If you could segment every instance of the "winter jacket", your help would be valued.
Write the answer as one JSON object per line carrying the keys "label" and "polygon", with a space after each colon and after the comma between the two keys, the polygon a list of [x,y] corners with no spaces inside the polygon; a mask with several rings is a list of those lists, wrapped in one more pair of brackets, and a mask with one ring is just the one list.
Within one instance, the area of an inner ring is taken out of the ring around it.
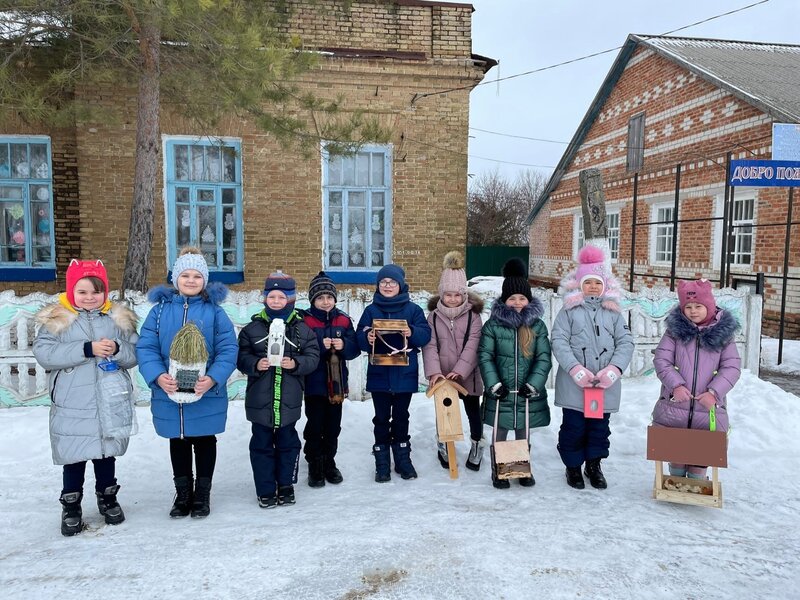
{"label": "winter jacket", "polygon": [[693,323],[677,307],[670,312],[665,321],[667,329],[656,349],[653,363],[658,377],[662,383],[660,395],[653,412],[654,424],[672,427],[689,427],[689,413],[693,412],[691,427],[695,429],[709,429],[709,411],[697,401],[679,402],[669,401],[674,389],[683,384],[695,396],[709,390],[713,391],[717,396],[716,427],[717,431],[728,431],[728,417],[726,407],[726,395],[739,379],[741,362],[734,339],[734,335],[739,326],[731,314],[723,310],[718,311],[715,320],[707,327],[699,328]]}
{"label": "winter jacket", "polygon": [[239,345],[237,368],[248,377],[245,406],[247,420],[264,426],[276,428],[292,425],[300,418],[304,386],[304,377],[315,370],[319,361],[319,347],[314,332],[305,324],[297,311],[293,311],[286,320],[283,356],[294,359],[296,365],[294,369],[280,369],[280,378],[276,367],[271,367],[265,371],[259,371],[255,368],[259,360],[268,356],[267,345],[271,320],[264,311],[251,317],[251,322],[241,330],[238,341]]}
{"label": "winter jacket", "polygon": [[[605,298],[584,297],[580,293],[579,300],[565,305],[558,314],[553,324],[551,335],[553,353],[559,365],[555,386],[555,405],[584,412],[584,390],[574,382],[568,371],[581,364],[594,374],[611,364],[623,372],[630,363],[634,348],[633,338],[626,320],[619,310],[618,304]],[[603,410],[607,413],[618,412],[620,404],[621,379],[604,391]]]}
{"label": "winter jacket", "polygon": [[[508,396],[499,402],[498,427],[509,430],[525,428],[525,399],[518,396],[517,391],[527,383],[537,391],[538,396],[528,400],[529,422],[530,428],[544,427],[550,424],[550,414],[547,400],[546,381],[551,368],[551,352],[547,329],[541,318],[544,311],[542,303],[536,297],[519,312],[497,299],[493,303],[490,318],[483,327],[478,352],[480,370],[487,395],[483,404],[483,419],[485,424],[493,426],[497,402],[488,392],[498,383],[502,383],[509,391]],[[519,330],[522,326],[531,328],[533,333],[531,356],[525,356],[519,345]]]}
{"label": "winter jacket", "polygon": [[478,367],[478,357],[477,353],[480,340],[482,324],[481,314],[484,306],[483,300],[474,293],[468,293],[468,300],[456,311],[457,315],[452,319],[439,309],[440,297],[436,295],[431,297],[428,304],[428,320],[432,333],[431,339],[422,350],[425,376],[429,379],[438,374],[444,376],[453,371],[461,377],[458,381],[471,395],[481,395],[483,391],[483,384]]}
{"label": "winter jacket", "polygon": [[[59,302],[44,307],[35,317],[41,326],[33,345],[34,356],[41,366],[49,370],[50,412],[50,438],[54,464],[62,465],[112,456],[122,456],[126,451],[130,433],[134,423],[134,390],[128,370],[136,365],[135,345],[138,338],[136,331],[137,317],[132,311],[120,304],[110,304],[109,312],[77,310],[69,306],[63,293]],[[119,346],[114,358],[120,368],[114,371],[104,371],[97,366],[102,359],[91,354],[91,342],[104,338],[112,340]]]}
{"label": "winter jacket", "polygon": [[[155,303],[142,326],[136,350],[139,363],[139,371],[152,392],[151,408],[154,426],[159,436],[169,438],[205,436],[224,432],[226,423],[228,405],[227,382],[235,368],[237,351],[236,336],[232,322],[220,305],[227,295],[227,287],[218,283],[210,283],[205,290],[205,295],[184,297],[172,286],[160,286],[150,291],[148,299]],[[170,347],[175,336],[184,324],[190,322],[195,323],[204,336],[209,357],[206,367],[206,374],[216,382],[198,401],[180,405],[169,398],[157,382],[158,376],[168,372]]]}
{"label": "winter jacket", "polygon": [[361,353],[356,337],[354,326],[349,316],[338,308],[333,308],[329,313],[325,314],[321,311],[311,309],[300,312],[304,322],[316,335],[320,355],[320,359],[316,369],[305,377],[305,395],[328,397],[328,360],[331,355],[331,350],[325,348],[322,342],[323,338],[341,338],[344,343],[342,350],[338,351],[342,372],[342,381],[346,395],[349,390],[347,382],[348,378],[348,370],[346,361],[357,358]]}
{"label": "winter jacket", "polygon": [[[364,352],[371,353],[372,348],[366,336],[375,319],[401,319],[406,321],[411,331],[411,335],[407,340],[409,364],[405,366],[368,365],[366,389],[371,392],[414,393],[419,390],[418,375],[418,350],[431,340],[431,331],[422,309],[413,302],[409,301],[390,310],[386,310],[373,303],[366,307],[359,321],[356,331],[359,346]],[[395,348],[403,348],[403,337],[397,333],[384,336],[387,342]],[[389,353],[391,349],[377,339],[374,346],[379,354]]]}

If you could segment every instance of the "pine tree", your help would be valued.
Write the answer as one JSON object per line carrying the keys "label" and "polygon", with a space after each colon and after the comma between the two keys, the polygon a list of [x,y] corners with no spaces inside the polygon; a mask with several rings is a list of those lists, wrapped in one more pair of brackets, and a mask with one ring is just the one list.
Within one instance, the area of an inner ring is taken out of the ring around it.
{"label": "pine tree", "polygon": [[[387,137],[375,120],[355,111],[339,119],[339,101],[324,101],[297,89],[293,82],[317,63],[317,54],[303,49],[301,40],[289,33],[288,22],[294,0],[0,0],[0,122],[11,117],[25,122],[69,126],[85,118],[114,119],[108,108],[91,107],[78,91],[96,86],[128,86],[137,88],[135,170],[127,255],[122,283],[124,291],[146,289],[153,225],[157,174],[160,162],[159,107],[165,103],[209,133],[223,116],[245,117],[286,144],[296,144],[305,149],[317,149],[321,140],[330,140],[334,151],[345,151],[367,140],[381,141]],[[298,115],[309,115],[308,123]]]}

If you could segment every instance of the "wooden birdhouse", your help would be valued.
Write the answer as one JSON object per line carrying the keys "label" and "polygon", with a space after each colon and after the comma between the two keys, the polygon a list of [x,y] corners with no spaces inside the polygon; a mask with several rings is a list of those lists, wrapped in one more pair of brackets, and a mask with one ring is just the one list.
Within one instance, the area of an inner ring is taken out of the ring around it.
{"label": "wooden birdhouse", "polygon": [[464,439],[459,398],[459,394],[468,395],[467,390],[453,380],[442,379],[427,390],[426,395],[429,397],[433,396],[435,409],[438,440],[446,445],[448,453],[448,462],[451,479],[455,479],[458,475],[458,469],[456,460],[455,441]]}
{"label": "wooden birdhouse", "polygon": [[[649,426],[647,438],[647,459],[656,461],[656,470],[653,497],[657,500],[687,504],[721,508],[723,500],[721,483],[718,478],[718,468],[727,466],[727,432],[654,426]],[[704,480],[663,474],[663,461],[681,464],[710,466],[712,470],[712,480]]]}
{"label": "wooden birdhouse", "polygon": [[403,334],[408,327],[407,321],[402,319],[373,319],[372,328],[375,334],[370,355],[370,363],[374,365],[389,366],[408,366],[409,362],[407,340]]}

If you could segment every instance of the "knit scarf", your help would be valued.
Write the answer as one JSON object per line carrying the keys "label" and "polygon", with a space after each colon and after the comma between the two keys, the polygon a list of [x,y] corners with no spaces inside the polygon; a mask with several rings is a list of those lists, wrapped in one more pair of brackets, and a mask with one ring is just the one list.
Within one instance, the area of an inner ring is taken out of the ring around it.
{"label": "knit scarf", "polygon": [[390,313],[399,311],[409,302],[410,298],[409,294],[406,290],[405,292],[400,292],[398,295],[388,298],[377,292],[373,295],[373,303],[385,312]]}
{"label": "knit scarf", "polygon": [[447,306],[442,302],[441,297],[437,305],[436,310],[443,316],[449,319],[453,320],[465,313],[469,311],[472,307],[465,295],[465,301],[461,305],[452,308]]}
{"label": "knit scarf", "polygon": [[294,303],[288,303],[283,309],[277,310],[271,309],[265,305],[261,315],[265,320],[281,319],[287,322],[294,310]]}

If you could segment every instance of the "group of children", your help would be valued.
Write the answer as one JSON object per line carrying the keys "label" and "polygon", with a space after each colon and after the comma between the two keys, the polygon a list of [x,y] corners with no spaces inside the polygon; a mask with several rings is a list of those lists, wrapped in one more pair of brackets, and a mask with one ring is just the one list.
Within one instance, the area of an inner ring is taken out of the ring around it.
{"label": "group of children", "polygon": [[[120,524],[125,517],[117,499],[114,457],[123,455],[135,430],[134,389],[127,369],[136,365],[152,393],[151,406],[155,431],[169,441],[175,491],[170,517],[206,517],[210,512],[210,492],[216,460],[216,435],[225,431],[228,403],[226,383],[236,367],[247,377],[245,409],[252,431],[249,450],[258,503],[263,508],[294,504],[301,444],[295,425],[305,404],[304,450],[311,488],[344,481],[335,460],[341,428],[342,402],[347,393],[347,362],[365,351],[371,356],[406,356],[398,361],[369,360],[366,382],[373,404],[375,482],[390,482],[392,469],[404,480],[418,477],[410,456],[409,404],[418,387],[418,353],[422,352],[425,376],[432,387],[443,378],[459,383],[470,430],[469,470],[480,470],[484,447],[483,424],[492,426],[492,441],[505,441],[512,429],[516,440],[529,440],[530,430],[550,424],[546,385],[553,355],[558,363],[554,404],[563,410],[557,446],[570,487],[585,488],[584,473],[595,489],[608,486],[599,463],[609,455],[610,414],[619,410],[622,374],[633,356],[634,340],[619,305],[620,290],[601,249],[587,244],[578,255],[578,267],[562,281],[563,305],[548,336],[542,303],[532,295],[525,264],[517,258],[505,263],[501,295],[494,301],[488,321],[482,324],[483,301],[468,290],[461,254],[449,252],[428,316],[410,298],[403,268],[388,264],[378,271],[374,296],[354,329],[351,319],[336,307],[337,289],[323,271],[310,282],[308,310],[295,309],[296,282],[280,270],[265,279],[264,307],[238,335],[221,305],[228,291],[223,285],[209,282],[209,269],[199,249],[185,248],[172,266],[171,285],[154,288],[147,296],[154,305],[137,335],[135,313],[108,300],[108,279],[101,261],[71,261],[66,274],[66,292],[37,315],[41,326],[34,344],[34,356],[50,373],[50,433],[54,464],[63,465],[61,533],[72,536],[83,529],[81,504],[86,461],[93,461],[98,508],[108,524]],[[679,304],[666,319],[667,328],[653,361],[663,387],[652,418],[657,426],[727,429],[726,396],[739,377],[740,361],[733,338],[738,325],[731,314],[716,307],[709,282],[679,282]],[[187,327],[201,337],[198,369],[190,384],[185,382],[186,366],[177,364],[175,346],[187,347]],[[601,415],[585,413],[585,388],[602,388],[603,402]],[[671,474],[705,478],[706,466],[670,465]],[[375,325],[378,318],[404,322],[404,330],[387,331]],[[492,468],[492,484],[501,490],[511,485]],[[436,450],[442,466],[448,467],[447,449],[441,442]],[[533,476],[518,479],[521,486],[534,486]],[[283,340],[276,363],[274,340]]]}

